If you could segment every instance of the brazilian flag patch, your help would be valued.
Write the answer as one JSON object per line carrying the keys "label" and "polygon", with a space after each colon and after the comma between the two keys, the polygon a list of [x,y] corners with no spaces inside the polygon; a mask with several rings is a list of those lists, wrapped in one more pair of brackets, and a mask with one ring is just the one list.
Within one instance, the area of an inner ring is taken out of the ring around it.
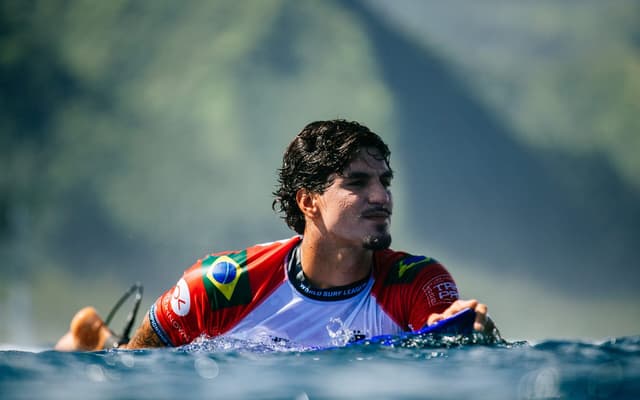
{"label": "brazilian flag patch", "polygon": [[421,269],[436,262],[434,259],[423,256],[409,256],[402,259],[393,266],[387,276],[385,283],[386,285],[401,283],[411,283]]}
{"label": "brazilian flag patch", "polygon": [[220,309],[238,305],[244,305],[249,303],[252,297],[249,282],[246,264],[246,250],[238,253],[234,253],[218,256],[208,256],[202,261],[203,275],[203,281],[208,297],[211,309],[215,311]]}

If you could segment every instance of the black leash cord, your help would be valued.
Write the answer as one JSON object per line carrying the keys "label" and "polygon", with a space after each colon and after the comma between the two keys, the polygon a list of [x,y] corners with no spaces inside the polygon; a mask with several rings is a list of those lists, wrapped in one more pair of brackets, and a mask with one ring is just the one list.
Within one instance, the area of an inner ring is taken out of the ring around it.
{"label": "black leash cord", "polygon": [[125,326],[121,335],[113,334],[118,337],[117,345],[120,345],[128,343],[130,339],[130,333],[138,311],[143,295],[143,286],[138,282],[129,288],[129,290],[118,300],[109,313],[105,321],[105,325],[109,326],[115,314],[126,300],[135,293],[134,305],[127,317]]}

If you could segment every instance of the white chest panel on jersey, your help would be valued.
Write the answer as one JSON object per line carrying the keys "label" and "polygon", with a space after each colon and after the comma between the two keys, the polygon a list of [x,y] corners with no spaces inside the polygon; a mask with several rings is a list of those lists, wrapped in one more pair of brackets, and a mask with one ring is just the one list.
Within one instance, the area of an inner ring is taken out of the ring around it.
{"label": "white chest panel on jersey", "polygon": [[254,340],[262,338],[283,339],[298,345],[317,347],[343,346],[353,338],[371,337],[376,335],[401,333],[401,327],[388,316],[377,303],[375,297],[370,294],[374,281],[371,277],[366,288],[355,296],[347,299],[326,301],[310,299],[298,292],[288,280],[284,282],[264,301],[253,310],[225,335],[242,339]]}

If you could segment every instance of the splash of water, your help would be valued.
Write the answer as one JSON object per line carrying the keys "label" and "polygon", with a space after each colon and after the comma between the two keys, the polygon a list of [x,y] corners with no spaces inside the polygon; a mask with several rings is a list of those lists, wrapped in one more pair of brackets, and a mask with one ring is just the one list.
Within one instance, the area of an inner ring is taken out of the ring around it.
{"label": "splash of water", "polygon": [[353,336],[353,331],[348,328],[342,321],[340,318],[331,318],[327,324],[326,329],[331,339],[331,345],[338,347],[342,347],[346,345],[350,341]]}
{"label": "splash of water", "polygon": [[293,352],[303,352],[315,349],[286,340],[267,335],[257,335],[250,338],[227,336],[220,336],[212,338],[203,336],[188,344],[180,347],[176,350],[190,353],[203,352],[207,352],[228,353],[232,352],[253,353]]}

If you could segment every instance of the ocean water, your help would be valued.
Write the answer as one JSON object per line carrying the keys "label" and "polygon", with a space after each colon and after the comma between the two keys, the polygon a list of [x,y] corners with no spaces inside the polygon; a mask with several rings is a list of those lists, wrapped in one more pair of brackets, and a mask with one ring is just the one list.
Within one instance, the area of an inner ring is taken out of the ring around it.
{"label": "ocean water", "polygon": [[471,338],[438,338],[428,337],[391,341],[391,346],[369,343],[324,350],[303,349],[285,345],[217,339],[202,341],[182,348],[133,351],[114,350],[88,353],[65,353],[48,350],[30,351],[5,349],[0,352],[0,399],[340,399],[640,399],[640,335],[593,342],[552,340],[535,343],[488,342]]}

